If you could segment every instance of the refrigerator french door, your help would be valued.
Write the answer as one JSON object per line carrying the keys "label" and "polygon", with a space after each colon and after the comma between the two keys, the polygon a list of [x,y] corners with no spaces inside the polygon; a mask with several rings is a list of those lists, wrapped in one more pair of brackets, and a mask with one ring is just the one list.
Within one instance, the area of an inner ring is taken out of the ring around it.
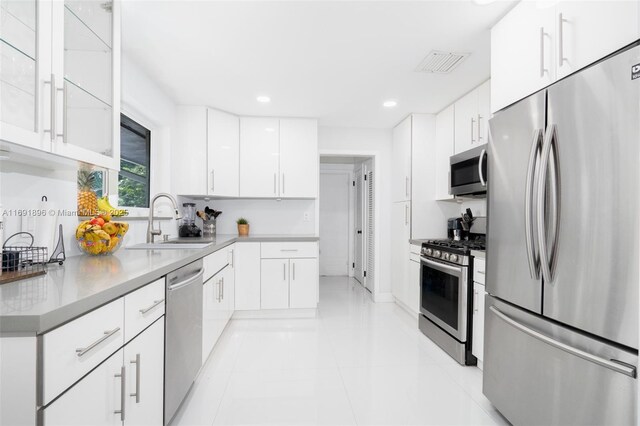
{"label": "refrigerator french door", "polygon": [[488,192],[487,291],[485,329],[484,392],[496,407],[514,424],[635,424],[637,399],[639,250],[637,237],[639,230],[637,189],[640,184],[640,79],[632,79],[632,68],[640,63],[640,47],[636,46],[591,66],[500,112],[490,122],[489,167],[492,178]]}

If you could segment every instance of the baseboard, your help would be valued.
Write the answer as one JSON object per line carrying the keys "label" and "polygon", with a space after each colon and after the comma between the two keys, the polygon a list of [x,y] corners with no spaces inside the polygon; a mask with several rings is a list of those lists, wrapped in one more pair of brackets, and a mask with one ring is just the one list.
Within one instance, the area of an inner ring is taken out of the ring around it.
{"label": "baseboard", "polygon": [[308,309],[277,309],[255,310],[250,310],[234,311],[232,318],[235,319],[278,319],[301,318],[315,318],[317,314],[317,309],[312,308]]}
{"label": "baseboard", "polygon": [[374,302],[379,303],[393,303],[395,300],[393,294],[389,292],[384,292],[386,293],[375,293],[373,296]]}
{"label": "baseboard", "polygon": [[418,313],[414,311],[404,303],[398,299],[394,297],[395,301],[395,303],[403,309],[407,313],[413,318],[417,320],[419,316],[419,314]]}

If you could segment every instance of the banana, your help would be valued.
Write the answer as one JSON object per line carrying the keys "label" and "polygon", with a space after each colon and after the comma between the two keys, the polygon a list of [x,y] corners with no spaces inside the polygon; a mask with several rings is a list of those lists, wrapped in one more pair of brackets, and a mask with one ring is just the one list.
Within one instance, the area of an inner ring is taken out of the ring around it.
{"label": "banana", "polygon": [[127,211],[123,209],[117,209],[110,205],[107,195],[103,197],[99,198],[97,202],[99,210],[107,213],[112,216],[118,217],[127,215]]}
{"label": "banana", "polygon": [[110,241],[110,235],[104,231],[103,230],[99,230],[94,233],[97,237],[97,238],[101,240]]}

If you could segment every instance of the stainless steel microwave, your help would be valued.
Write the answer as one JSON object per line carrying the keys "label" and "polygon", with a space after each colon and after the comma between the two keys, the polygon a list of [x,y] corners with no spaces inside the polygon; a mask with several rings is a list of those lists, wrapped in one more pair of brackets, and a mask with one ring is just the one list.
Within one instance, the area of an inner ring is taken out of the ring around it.
{"label": "stainless steel microwave", "polygon": [[452,195],[480,195],[486,193],[487,185],[487,163],[486,159],[487,149],[487,145],[485,144],[450,157],[450,180],[449,193]]}

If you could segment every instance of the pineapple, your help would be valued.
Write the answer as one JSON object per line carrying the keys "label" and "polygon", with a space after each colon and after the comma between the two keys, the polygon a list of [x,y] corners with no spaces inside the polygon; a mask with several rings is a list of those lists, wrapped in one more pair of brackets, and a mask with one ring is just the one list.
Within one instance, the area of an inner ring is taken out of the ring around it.
{"label": "pineapple", "polygon": [[84,166],[78,171],[77,178],[78,189],[77,198],[77,214],[80,216],[94,216],[98,214],[97,196],[93,190],[93,188],[96,178],[96,173],[88,167]]}

